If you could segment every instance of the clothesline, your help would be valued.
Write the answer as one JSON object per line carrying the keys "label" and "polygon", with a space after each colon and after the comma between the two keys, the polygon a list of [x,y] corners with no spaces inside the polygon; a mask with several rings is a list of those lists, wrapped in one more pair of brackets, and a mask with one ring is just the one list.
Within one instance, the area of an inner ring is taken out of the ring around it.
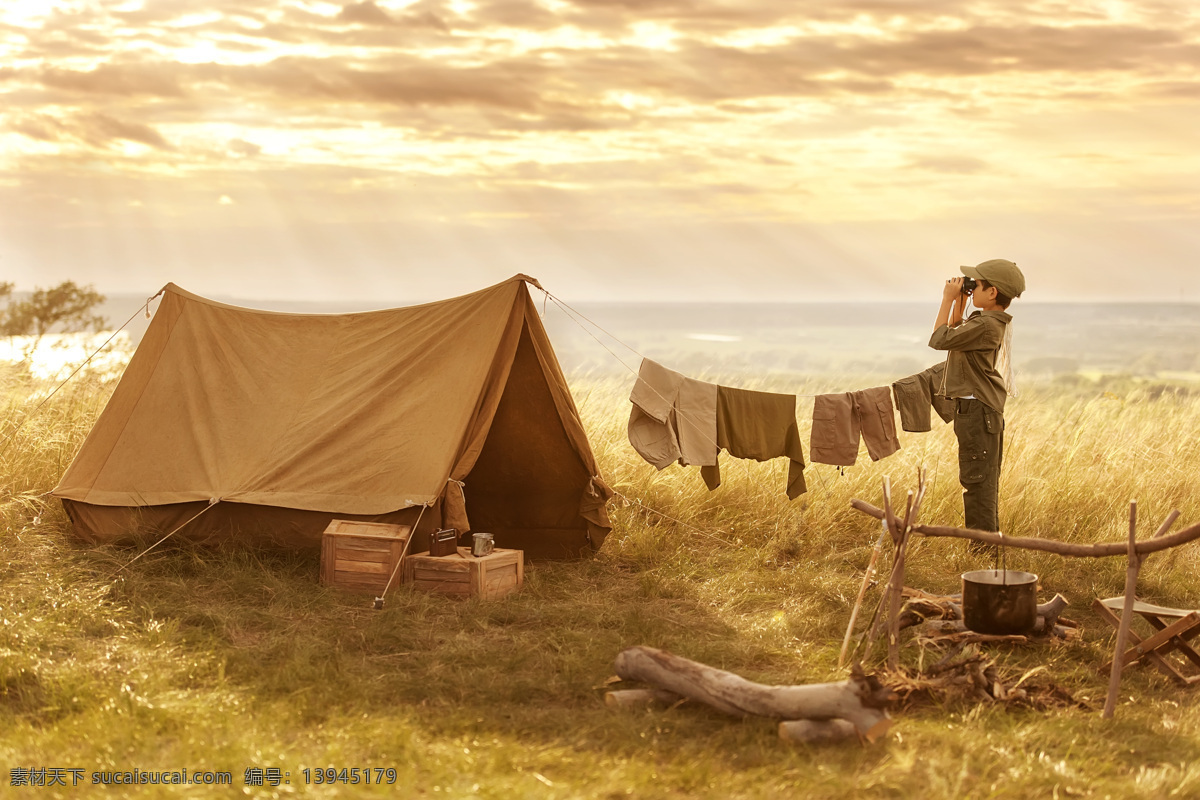
{"label": "clothesline", "polygon": [[[803,477],[804,463],[796,437],[794,413],[787,452],[774,452],[770,455],[735,452],[726,423],[721,423],[719,440],[705,433],[705,424],[711,429],[711,408],[695,404],[696,386],[703,384],[659,365],[581,312],[544,289],[545,295],[631,374],[636,380],[630,399],[634,405],[630,423],[630,442],[640,455],[659,470],[674,462],[701,467],[701,475],[711,490],[720,483],[716,456],[723,450],[736,457],[764,460],[791,453],[800,460],[789,468],[789,495],[793,497],[806,490]],[[929,432],[931,406],[944,421],[950,422],[948,401],[935,397],[935,382],[940,380],[941,363],[922,372],[884,385],[852,392],[790,395],[815,401],[809,456],[813,464],[820,463],[836,467],[840,472],[856,463],[861,439],[866,439],[868,454],[874,462],[900,450],[897,426],[909,432]],[[588,325],[642,360],[636,371],[593,331]],[[708,384],[708,388],[723,392],[781,398],[789,395],[735,389]],[[692,386],[690,403],[678,400],[684,386]],[[635,441],[635,424],[652,426]],[[823,488],[828,488],[823,473],[815,472]],[[689,412],[698,409],[703,418],[699,421]],[[899,410],[902,426],[890,415]],[[747,461],[741,460],[748,476],[750,468]],[[642,446],[652,441],[652,453]],[[647,400],[653,407],[647,416]],[[662,381],[665,372],[671,379]],[[692,441],[690,452],[685,442]],[[669,398],[660,387],[673,395]],[[669,443],[674,439],[679,449]]]}
{"label": "clothesline", "polygon": [[[598,324],[564,302],[542,287],[538,287],[573,321],[630,372],[637,381],[639,377],[639,370],[635,370],[627,364],[578,320],[583,319],[622,346],[640,358],[644,364],[648,359],[641,353]],[[699,422],[681,414],[684,420],[690,423],[701,437],[716,450],[720,449],[715,438],[707,436],[704,432],[699,430]],[[646,384],[645,388],[656,396],[667,405],[671,405],[673,401],[659,392],[656,387]],[[743,465],[748,476],[750,471],[748,465]]]}
{"label": "clothesline", "polygon": [[[636,378],[639,371],[630,366],[579,320],[583,320],[635,355],[640,359],[646,360],[646,356],[597,323],[550,292],[541,287],[537,287],[567,315],[568,319],[574,322]],[[831,393],[811,394],[792,393],[796,398],[812,399]]]}
{"label": "clothesline", "polygon": [[11,432],[0,448],[0,459],[4,456],[12,443],[28,421],[37,415],[50,399],[80,372],[124,330],[144,308],[148,320],[150,316],[149,309],[150,303],[163,293],[161,291],[147,298],[132,315],[64,379],[47,394],[32,411],[28,412],[15,430]]}

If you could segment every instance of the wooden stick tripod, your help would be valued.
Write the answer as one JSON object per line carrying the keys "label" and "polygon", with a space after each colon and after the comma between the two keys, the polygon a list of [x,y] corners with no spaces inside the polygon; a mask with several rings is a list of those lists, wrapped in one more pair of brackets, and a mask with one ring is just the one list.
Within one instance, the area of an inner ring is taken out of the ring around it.
{"label": "wooden stick tripod", "polygon": [[[1150,553],[1179,546],[1200,538],[1200,523],[1171,534],[1166,533],[1180,514],[1173,510],[1151,539],[1136,542],[1136,501],[1131,501],[1128,541],[1087,545],[1066,543],[1053,540],[1006,536],[997,532],[918,524],[917,518],[926,488],[926,472],[921,467],[918,478],[918,489],[915,495],[909,490],[903,522],[893,516],[890,479],[883,478],[883,510],[856,498],[850,502],[855,509],[883,521],[886,532],[890,533],[894,548],[893,568],[880,605],[865,641],[868,647],[876,640],[885,615],[888,623],[888,667],[894,669],[898,664],[900,602],[903,588],[906,555],[911,533],[916,532],[924,536],[961,538],[994,545],[1047,552],[1070,557],[1104,557],[1126,554],[1128,560],[1124,602],[1117,638],[1107,697],[1103,716],[1110,719],[1114,714],[1125,648],[1134,611],[1137,578],[1141,565]],[[874,555],[843,643],[841,666],[875,560]]]}

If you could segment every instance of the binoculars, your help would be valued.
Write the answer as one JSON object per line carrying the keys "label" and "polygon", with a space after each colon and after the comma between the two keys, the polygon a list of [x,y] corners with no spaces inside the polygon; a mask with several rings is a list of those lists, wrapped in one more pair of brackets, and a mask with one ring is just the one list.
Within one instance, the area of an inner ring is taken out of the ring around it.
{"label": "binoculars", "polygon": [[964,294],[971,294],[977,285],[977,281],[969,276],[963,279],[962,290]]}

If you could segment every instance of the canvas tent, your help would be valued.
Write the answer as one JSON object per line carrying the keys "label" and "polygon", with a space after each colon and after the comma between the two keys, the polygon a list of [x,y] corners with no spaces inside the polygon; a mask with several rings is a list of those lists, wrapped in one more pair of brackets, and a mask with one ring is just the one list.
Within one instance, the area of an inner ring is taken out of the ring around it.
{"label": "canvas tent", "polygon": [[329,520],[339,518],[411,523],[421,517],[413,552],[423,549],[429,531],[441,527],[494,532],[498,546],[521,548],[531,557],[576,557],[599,547],[610,527],[605,504],[611,493],[602,480],[567,385],[526,285],[534,279],[520,276],[465,296],[418,306],[353,314],[288,314],[247,309],[210,301],[168,283],[156,314],[110,400],[56,489],[79,536],[94,542],[124,539],[133,531],[168,532],[200,513],[176,535],[194,540],[253,539],[290,547],[317,546]]}

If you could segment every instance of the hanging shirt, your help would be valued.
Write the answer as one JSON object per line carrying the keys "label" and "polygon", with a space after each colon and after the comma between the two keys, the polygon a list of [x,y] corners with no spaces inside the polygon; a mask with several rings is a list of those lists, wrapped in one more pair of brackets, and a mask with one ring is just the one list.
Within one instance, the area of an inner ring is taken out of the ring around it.
{"label": "hanging shirt", "polygon": [[[732,456],[763,461],[782,456],[790,458],[786,490],[789,499],[793,499],[807,490],[803,472],[805,465],[795,414],[796,397],[791,395],[745,390],[721,386],[718,390],[717,413],[717,444]],[[701,469],[701,473],[710,491],[720,485],[719,466],[715,465]]]}
{"label": "hanging shirt", "polygon": [[1007,393],[1003,378],[996,368],[997,352],[1004,340],[1006,327],[1013,317],[1001,309],[992,309],[984,311],[975,311],[959,325],[953,328],[943,325],[934,330],[928,345],[934,349],[948,351],[943,387],[940,393],[952,398],[974,397],[997,412],[1003,413]]}
{"label": "hanging shirt", "polygon": [[902,430],[910,432],[927,432],[931,430],[931,407],[945,423],[953,422],[955,411],[955,403],[950,399],[938,394],[942,387],[945,365],[944,361],[939,363],[921,372],[901,379],[891,385],[896,407],[900,415]]}

